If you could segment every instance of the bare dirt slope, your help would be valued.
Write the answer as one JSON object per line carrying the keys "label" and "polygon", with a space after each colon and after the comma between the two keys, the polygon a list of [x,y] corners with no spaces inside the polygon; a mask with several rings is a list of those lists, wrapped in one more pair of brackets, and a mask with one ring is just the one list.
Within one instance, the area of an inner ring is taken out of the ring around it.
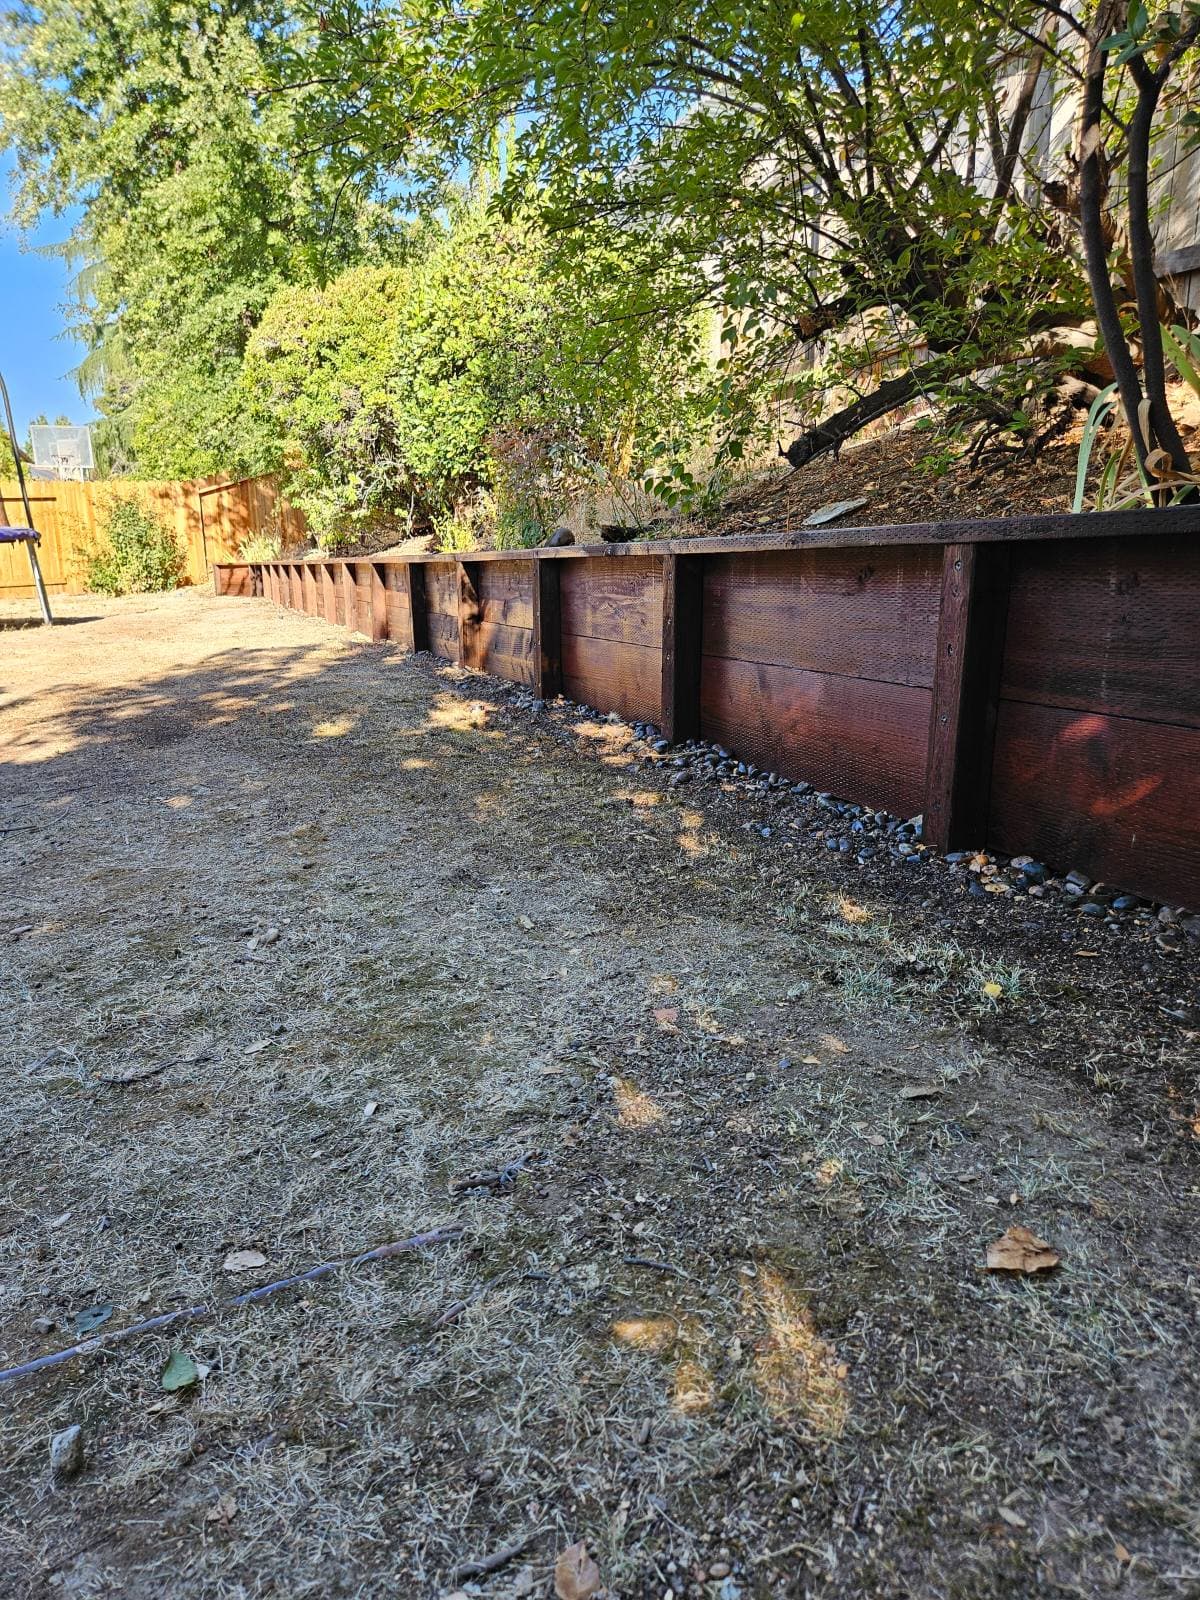
{"label": "bare dirt slope", "polygon": [[[918,899],[912,885],[747,831],[733,802],[703,808],[630,759],[624,726],[519,710],[495,683],[346,639],[315,620],[191,592],[158,599],[62,602],[67,626],[0,633],[0,1367],[73,1343],[79,1313],[110,1306],[109,1330],[455,1220],[462,1241],[343,1274],[0,1387],[0,1594],[7,1596],[549,1596],[556,1553],[586,1539],[612,1596],[633,1597],[1176,1596],[1200,1594],[1200,1450],[1194,1029],[1121,944],[1084,959],[1060,926],[1018,926],[1000,906]],[[985,1273],[985,1246],[1024,1223],[1064,1257],[1057,1273],[1022,1281]],[[48,1468],[51,1435],[83,1426],[83,1470],[56,1483]],[[205,1374],[175,1394],[160,1379],[176,1348]],[[1170,970],[1174,993],[1196,976],[1185,952]],[[241,1273],[223,1268],[231,1251],[259,1252]],[[520,1545],[494,1572],[465,1568]]]}

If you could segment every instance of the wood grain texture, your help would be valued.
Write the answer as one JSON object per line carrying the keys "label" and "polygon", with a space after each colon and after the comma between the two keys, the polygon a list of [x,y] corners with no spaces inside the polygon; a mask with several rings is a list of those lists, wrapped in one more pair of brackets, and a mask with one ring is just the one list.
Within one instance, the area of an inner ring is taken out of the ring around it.
{"label": "wood grain texture", "polygon": [[919,812],[923,802],[932,691],[920,686],[881,683],[769,664],[738,661],[705,655],[701,664],[701,736],[720,743],[760,767],[810,782],[839,796],[875,804],[904,816]]}
{"label": "wood grain texture", "polygon": [[359,561],[352,564],[356,594],[356,631],[369,640],[373,637],[372,601],[372,574],[371,563],[364,561]]}
{"label": "wood grain texture", "polygon": [[333,569],[327,563],[322,563],[320,570],[321,594],[320,598],[321,614],[326,622],[334,625],[338,622],[337,597],[337,586]]}
{"label": "wood grain texture", "polygon": [[318,615],[318,586],[317,573],[313,565],[305,563],[302,569],[302,591],[303,607],[306,614],[314,616]]}
{"label": "wood grain texture", "polygon": [[478,563],[475,570],[475,577],[481,621],[523,629],[532,630],[534,605],[533,594],[537,565],[512,561]]}
{"label": "wood grain texture", "polygon": [[344,627],[351,633],[358,631],[358,603],[355,564],[349,561],[340,563],[340,572],[343,603],[342,611]]}
{"label": "wood grain texture", "polygon": [[460,640],[458,618],[444,612],[431,610],[427,614],[428,636],[428,648],[436,655],[453,662],[457,662]]}
{"label": "wood grain texture", "polygon": [[384,603],[387,622],[387,636],[389,640],[411,650],[412,644],[412,632],[410,602],[406,577],[408,568],[386,563],[382,568],[383,579],[385,587]]}
{"label": "wood grain texture", "polygon": [[533,629],[534,669],[533,686],[537,695],[544,699],[555,697],[563,693],[561,603],[561,568],[551,562],[539,562],[532,570],[534,579],[533,596]]}
{"label": "wood grain texture", "polygon": [[615,562],[604,560],[587,560],[567,565],[560,574],[562,635],[622,641],[659,650],[661,643],[662,601],[662,563],[660,557],[642,557]]}
{"label": "wood grain texture", "polygon": [[670,555],[663,558],[662,591],[660,723],[663,735],[674,743],[698,737],[700,725],[700,694],[704,564],[702,558]]}
{"label": "wood grain texture", "polygon": [[1200,832],[1196,825],[1200,778],[1200,730],[1068,709],[1001,701],[998,715],[989,822],[989,844],[1006,853],[1031,853],[1064,870],[1074,868],[1155,899],[1200,909]]}
{"label": "wood grain texture", "polygon": [[458,564],[443,562],[424,564],[427,604],[430,613],[439,613],[457,619],[458,607]]}
{"label": "wood grain texture", "polygon": [[616,640],[582,637],[564,632],[561,639],[563,692],[570,698],[604,712],[614,711],[630,719],[641,719],[658,722],[661,711],[661,650]]}
{"label": "wood grain texture", "polygon": [[532,628],[521,628],[484,620],[478,624],[475,639],[475,658],[471,664],[481,670],[517,683],[532,685],[535,679],[535,659],[534,636]]}
{"label": "wood grain texture", "polygon": [[705,654],[925,686],[932,685],[941,567],[941,552],[933,546],[877,550],[807,550],[706,558],[704,584]]}
{"label": "wood grain texture", "polygon": [[980,844],[985,836],[999,679],[1003,652],[1009,563],[1007,546],[962,545],[943,546],[938,620],[924,802],[924,838],[942,851]]}
{"label": "wood grain texture", "polygon": [[1014,553],[1008,627],[1000,692],[1006,698],[1200,727],[1200,541],[1195,539],[1103,540],[1083,545],[1030,546]]}

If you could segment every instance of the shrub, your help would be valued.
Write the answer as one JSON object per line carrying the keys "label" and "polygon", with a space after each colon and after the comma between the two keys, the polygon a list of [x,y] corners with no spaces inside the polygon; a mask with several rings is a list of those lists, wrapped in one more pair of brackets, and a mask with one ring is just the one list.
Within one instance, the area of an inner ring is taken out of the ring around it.
{"label": "shrub", "polygon": [[184,575],[186,554],[178,538],[161,520],[136,499],[115,497],[107,507],[99,544],[88,553],[85,585],[91,592],[116,596],[167,591],[178,586]]}

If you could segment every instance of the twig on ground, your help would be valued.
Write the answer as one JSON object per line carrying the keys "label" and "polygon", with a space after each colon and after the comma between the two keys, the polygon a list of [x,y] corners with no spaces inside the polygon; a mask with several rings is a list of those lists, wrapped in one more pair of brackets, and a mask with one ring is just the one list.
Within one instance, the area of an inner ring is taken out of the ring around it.
{"label": "twig on ground", "polygon": [[669,1274],[686,1280],[690,1276],[684,1270],[670,1263],[653,1259],[636,1256],[624,1256],[622,1260],[624,1264]]}
{"label": "twig on ground", "polygon": [[344,1257],[322,1263],[303,1273],[284,1278],[245,1292],[227,1301],[199,1304],[154,1317],[11,1368],[0,1370],[0,1382],[46,1370],[80,1356],[104,1351],[116,1344],[147,1332],[158,1331],[181,1322],[201,1320],[255,1303],[279,1291],[315,1281],[340,1269],[392,1258],[416,1250],[457,1240],[465,1230],[461,1224],[450,1224],[405,1239],[389,1243],[351,1257]]}
{"label": "twig on ground", "polygon": [[518,1174],[531,1162],[536,1159],[536,1152],[523,1154],[496,1171],[488,1171],[455,1180],[451,1184],[451,1192],[456,1194],[479,1188],[507,1188],[512,1184]]}
{"label": "twig on ground", "polygon": [[459,1582],[487,1575],[498,1570],[524,1552],[543,1532],[539,1529],[483,1558],[462,1563],[453,1569],[450,1575],[450,1582]]}

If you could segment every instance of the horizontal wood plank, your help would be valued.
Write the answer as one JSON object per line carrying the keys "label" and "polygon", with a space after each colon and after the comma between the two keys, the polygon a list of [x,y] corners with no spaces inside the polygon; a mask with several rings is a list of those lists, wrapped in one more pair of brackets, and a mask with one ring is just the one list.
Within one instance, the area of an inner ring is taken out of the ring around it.
{"label": "horizontal wood plank", "polygon": [[1107,540],[1082,545],[1032,546],[1014,554],[1001,688],[1002,697],[1200,727],[1200,549],[1193,539]]}
{"label": "horizontal wood plank", "polygon": [[526,685],[534,683],[535,675],[535,658],[533,628],[519,628],[484,620],[478,626],[475,640],[476,662],[480,670]]}
{"label": "horizontal wood plank", "polygon": [[1007,853],[1031,853],[1064,870],[1076,868],[1154,899],[1200,908],[1200,832],[1195,824],[1200,786],[1200,730],[1065,709],[1001,701],[998,714],[989,823],[989,844]]}
{"label": "horizontal wood plank", "polygon": [[534,566],[509,561],[480,564],[477,575],[477,595],[482,621],[523,629],[533,629],[533,602]]}
{"label": "horizontal wood plank", "polygon": [[561,626],[563,634],[598,639],[617,640],[659,649],[661,645],[662,581],[661,561],[654,556],[614,563],[602,560],[587,561],[564,568],[561,578]]}
{"label": "horizontal wood plank", "polygon": [[810,782],[839,796],[881,806],[906,816],[920,811],[923,799],[932,692],[920,686],[873,682],[762,663],[752,663],[704,655],[701,676],[701,737],[721,744],[764,769]]}
{"label": "horizontal wood plank", "polygon": [[460,636],[457,616],[430,609],[427,613],[428,621],[428,641],[427,648],[435,654],[448,660],[457,662],[460,642]]}
{"label": "horizontal wood plank", "polygon": [[426,600],[430,612],[454,617],[457,623],[459,596],[458,564],[448,564],[444,562],[425,565]]}
{"label": "horizontal wood plank", "polygon": [[930,687],[932,682],[942,555],[935,546],[867,551],[828,550],[760,553],[707,558],[704,565],[705,654]]}
{"label": "horizontal wood plank", "polygon": [[572,699],[606,713],[612,711],[631,719],[641,719],[657,722],[661,711],[661,650],[627,642],[576,636],[564,632],[561,639],[563,693]]}

